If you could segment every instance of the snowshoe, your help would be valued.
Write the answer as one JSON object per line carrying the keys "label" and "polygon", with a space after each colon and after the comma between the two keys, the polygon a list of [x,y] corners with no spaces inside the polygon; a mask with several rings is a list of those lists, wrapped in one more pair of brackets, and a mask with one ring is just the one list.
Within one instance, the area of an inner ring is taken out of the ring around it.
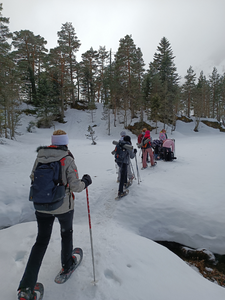
{"label": "snowshoe", "polygon": [[[83,256],[83,252],[81,248],[75,248],[72,253],[72,256],[74,260],[74,262],[68,270],[61,269],[61,270],[57,275],[55,278],[55,282],[59,284],[61,284],[67,281],[75,270],[80,264],[82,260]],[[78,260],[76,256],[74,255],[77,254],[79,258]]]}
{"label": "snowshoe", "polygon": [[127,190],[123,192],[118,192],[118,196],[114,199],[117,200],[118,200],[127,195],[128,195],[129,191],[130,190]]}
{"label": "snowshoe", "polygon": [[[133,180],[129,180],[128,182],[124,184],[124,188],[126,189],[131,186],[133,182],[131,181]],[[118,196],[119,196],[119,195],[118,194]]]}

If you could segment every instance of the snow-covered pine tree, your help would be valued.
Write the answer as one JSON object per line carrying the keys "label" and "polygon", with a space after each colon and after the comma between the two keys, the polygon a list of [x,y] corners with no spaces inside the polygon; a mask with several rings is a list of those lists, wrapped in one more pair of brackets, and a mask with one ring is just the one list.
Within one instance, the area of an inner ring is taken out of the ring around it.
{"label": "snow-covered pine tree", "polygon": [[92,140],[92,145],[96,145],[97,143],[95,141],[97,137],[98,136],[94,136],[95,132],[93,129],[93,127],[89,125],[88,128],[88,130],[86,130],[90,133],[85,135],[87,136],[87,138]]}

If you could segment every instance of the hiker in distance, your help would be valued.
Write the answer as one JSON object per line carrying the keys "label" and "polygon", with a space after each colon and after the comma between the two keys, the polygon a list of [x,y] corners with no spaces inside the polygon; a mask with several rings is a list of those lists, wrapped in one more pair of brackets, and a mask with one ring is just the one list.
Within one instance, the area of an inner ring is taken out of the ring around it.
{"label": "hiker in distance", "polygon": [[124,187],[127,188],[131,185],[132,181],[127,181],[127,169],[130,162],[131,161],[129,160],[134,158],[137,152],[137,149],[128,148],[124,148],[125,145],[130,145],[131,147],[131,140],[130,136],[125,136],[122,141],[119,141],[119,144],[116,146],[115,151],[115,160],[117,163],[120,169],[120,178],[118,194],[118,198],[120,198],[126,195],[127,195],[128,191],[123,191]]}
{"label": "hiker in distance", "polygon": [[38,231],[36,241],[32,248],[24,273],[18,288],[18,300],[36,300],[36,294],[34,288],[37,280],[40,267],[51,237],[52,229],[55,218],[56,217],[60,223],[61,243],[61,256],[62,274],[72,272],[76,264],[76,257],[72,256],[73,244],[73,226],[74,204],[74,197],[73,192],[81,192],[92,183],[91,177],[86,174],[80,180],[78,174],[77,167],[75,163],[74,158],[67,146],[69,141],[68,136],[63,130],[56,130],[51,137],[51,145],[37,148],[37,156],[30,177],[33,183],[35,181],[34,174],[38,167],[39,166],[60,161],[59,166],[61,165],[61,176],[64,192],[64,196],[61,201],[58,202],[51,205],[37,205],[35,213],[38,227]]}
{"label": "hiker in distance", "polygon": [[174,157],[175,143],[173,139],[167,139],[163,142],[163,146],[164,160],[167,161],[171,161],[172,159],[176,159],[176,157]]}
{"label": "hiker in distance", "polygon": [[162,129],[159,134],[159,140],[163,142],[167,139],[167,137],[166,130],[164,129]]}
{"label": "hiker in distance", "polygon": [[[141,143],[145,135],[145,133],[147,130],[147,128],[143,128],[142,131],[138,136],[138,143],[137,144],[138,148],[141,148]],[[146,157],[147,162],[150,162],[148,152],[147,154],[147,159]],[[142,152],[141,160],[143,161],[143,154]]]}
{"label": "hiker in distance", "polygon": [[[134,178],[134,175],[131,169],[131,162],[129,159],[129,164],[127,166],[127,175],[128,181],[131,181],[131,183]],[[126,132],[124,131],[123,130],[120,134],[121,138],[120,137],[120,141],[123,141],[125,136],[126,136]],[[118,176],[118,182],[120,182],[120,171],[119,169]]]}
{"label": "hiker in distance", "polygon": [[124,137],[126,136],[126,132],[125,131],[121,131],[120,136],[120,141],[123,141]]}
{"label": "hiker in distance", "polygon": [[145,134],[143,140],[142,138],[141,146],[143,157],[142,161],[143,165],[142,169],[146,169],[147,167],[147,154],[149,154],[150,158],[151,166],[154,166],[158,163],[154,161],[154,158],[151,146],[151,142],[150,131],[148,130],[146,130]]}
{"label": "hiker in distance", "polygon": [[[131,181],[131,183],[134,178],[134,175],[131,169],[131,162],[129,159],[129,164],[127,166],[127,177],[128,181]],[[119,166],[118,165],[117,163],[118,172],[117,170],[118,177],[117,175],[117,182],[120,182],[121,175],[120,172],[121,171]],[[120,136],[120,137],[119,141],[123,141],[125,136],[126,136],[126,131],[121,131]],[[110,153],[113,155],[115,155],[115,149]]]}

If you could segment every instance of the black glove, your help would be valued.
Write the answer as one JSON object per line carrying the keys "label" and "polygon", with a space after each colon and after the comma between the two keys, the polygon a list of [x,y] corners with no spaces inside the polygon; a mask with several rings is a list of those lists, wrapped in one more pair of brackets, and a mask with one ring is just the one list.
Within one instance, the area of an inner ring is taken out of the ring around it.
{"label": "black glove", "polygon": [[87,174],[83,175],[83,176],[81,180],[82,181],[85,183],[85,188],[87,188],[92,182],[92,181],[91,177]]}
{"label": "black glove", "polygon": [[134,149],[134,153],[136,154],[137,153],[137,149]]}

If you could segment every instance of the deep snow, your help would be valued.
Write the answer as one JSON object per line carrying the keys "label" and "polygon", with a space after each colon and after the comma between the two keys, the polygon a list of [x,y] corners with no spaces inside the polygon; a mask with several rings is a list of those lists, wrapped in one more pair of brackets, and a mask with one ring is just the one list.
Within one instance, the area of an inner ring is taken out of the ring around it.
{"label": "deep snow", "polygon": [[[85,190],[76,196],[74,222],[74,246],[82,247],[84,251],[84,258],[81,265],[68,282],[62,286],[55,284],[53,280],[60,267],[60,239],[58,222],[55,223],[51,240],[39,274],[39,279],[45,286],[45,299],[72,299],[83,300],[90,299],[101,300],[105,299],[120,300],[127,299],[134,300],[151,299],[155,300],[170,299],[212,299],[222,300],[225,296],[225,289],[208,281],[171,252],[152,240],[162,240],[173,241],[197,248],[204,248],[216,253],[225,254],[225,246],[224,219],[225,211],[223,202],[224,192],[223,178],[225,165],[223,158],[223,151],[225,144],[225,134],[201,124],[200,133],[193,132],[194,123],[186,124],[178,120],[176,131],[172,133],[168,130],[168,136],[176,139],[176,161],[170,162],[159,161],[156,167],[142,170],[138,150],[138,166],[141,178],[140,185],[135,179],[128,196],[119,201],[114,201],[118,187],[115,164],[111,152],[114,147],[111,141],[118,140],[122,125],[111,127],[111,136],[107,135],[106,122],[102,120],[102,107],[100,103],[92,124],[90,113],[74,110],[66,111],[66,124],[55,124],[55,129],[61,128],[67,132],[70,140],[69,148],[74,154],[80,177],[86,173],[91,175],[93,183],[89,188],[89,192],[97,285],[93,285],[92,262]],[[27,133],[26,127],[32,116],[24,116],[19,130],[22,134],[14,141],[1,139],[0,150],[0,227],[12,226],[0,231],[1,244],[0,249],[1,264],[0,273],[0,281],[1,299],[17,299],[16,290],[25,267],[30,250],[36,238],[36,224],[32,205],[28,200],[30,181],[29,177],[36,154],[35,149],[41,145],[48,145],[53,129],[38,129],[33,133]],[[88,126],[93,124],[98,145],[91,145],[91,141],[86,138]],[[136,145],[136,136],[127,131],[131,135],[133,144]],[[136,174],[135,160],[131,161]],[[152,133],[153,138],[158,138],[158,134]]]}

